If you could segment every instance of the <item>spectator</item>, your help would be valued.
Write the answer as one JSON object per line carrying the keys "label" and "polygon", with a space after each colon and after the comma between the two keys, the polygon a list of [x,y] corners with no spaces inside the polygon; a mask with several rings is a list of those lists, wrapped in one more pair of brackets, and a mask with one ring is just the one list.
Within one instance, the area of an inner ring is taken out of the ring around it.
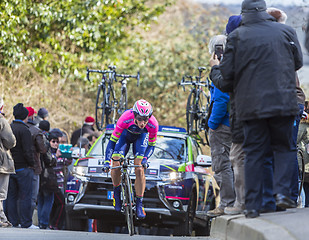
{"label": "spectator", "polygon": [[[232,143],[230,151],[230,160],[232,164],[234,175],[234,185],[236,198],[233,207],[226,207],[223,213],[231,215],[241,214],[245,208],[244,175],[244,162],[245,154],[242,147],[243,142],[244,138],[243,129],[242,123],[236,117],[235,103],[234,94],[230,92],[230,108],[229,117],[232,136]],[[221,89],[222,81],[222,76],[218,66],[220,62],[216,57],[214,58],[215,54],[210,60],[210,66],[212,67],[210,77],[215,86]],[[234,15],[230,17],[226,26],[226,33],[229,34],[240,25],[241,21],[241,15]],[[211,48],[214,49],[214,46]]]}
{"label": "spectator", "polygon": [[[305,101],[305,95],[302,89],[301,90],[299,79],[297,73],[296,75],[296,85],[297,101],[299,109],[299,114],[297,114],[295,120],[293,124],[293,142],[296,149],[297,146],[297,137],[300,120],[304,109]],[[292,170],[291,192],[291,199],[297,203],[298,196],[299,190],[299,176],[298,164],[297,155],[295,151],[294,170],[293,172]],[[267,8],[266,12],[275,18],[277,22],[284,24],[285,24],[286,20],[287,20],[287,16],[285,12],[279,9],[275,8]],[[266,178],[264,185],[264,187],[268,181],[271,188],[272,184],[272,180],[270,178]],[[273,192],[268,190],[268,192],[272,193]],[[271,199],[271,196],[267,197]]]}
{"label": "spectator", "polygon": [[[71,163],[72,159],[62,158],[61,153],[59,147],[59,138],[62,137],[62,132],[58,129],[53,129],[50,133],[50,137],[49,137],[51,149],[52,154],[57,158],[57,164],[54,168],[57,178],[58,187],[54,194],[54,201],[52,210],[50,216],[50,229],[60,230],[65,229],[65,209],[64,190],[65,168]],[[61,137],[60,135],[61,132]]]}
{"label": "spectator", "polygon": [[297,139],[298,153],[298,160],[300,168],[301,170],[302,168],[302,159],[304,160],[305,170],[303,187],[305,195],[305,199],[301,199],[305,202],[304,207],[308,207],[309,205],[309,167],[308,169],[309,161],[309,157],[307,145],[309,144],[309,123],[308,119],[307,112],[309,112],[308,107],[308,103],[306,100],[305,107],[305,113],[302,118],[300,123],[299,128]]}
{"label": "spectator", "polygon": [[[50,215],[52,208],[54,200],[54,192],[58,190],[57,178],[56,174],[53,168],[57,163],[57,159],[51,153],[50,146],[50,142],[48,141],[49,121],[44,120],[39,123],[42,132],[43,130],[44,141],[48,150],[46,153],[41,155],[42,171],[40,182],[40,188],[38,198],[38,217],[39,225],[40,229],[47,229],[49,225]],[[57,139],[57,136],[53,137],[51,134],[50,139]]]}
{"label": "spectator", "polygon": [[29,111],[27,126],[28,126],[32,136],[32,144],[33,142],[32,148],[34,159],[34,174],[33,179],[32,198],[32,202],[31,209],[32,215],[37,203],[37,199],[39,190],[40,182],[40,175],[42,171],[41,161],[40,158],[40,154],[43,154],[47,152],[47,148],[44,141],[42,131],[37,127],[36,126],[34,122],[34,113],[36,113],[36,111],[31,107],[27,107],[28,113]]}
{"label": "spectator", "polygon": [[95,119],[93,117],[89,116],[87,117],[86,117],[83,125],[82,128],[78,129],[74,131],[71,137],[71,142],[72,146],[75,146],[77,143],[78,139],[86,133],[89,134],[94,134],[95,131],[93,127],[95,122]]}
{"label": "spectator", "polygon": [[11,151],[14,162],[15,170],[16,174],[10,174],[8,195],[6,200],[7,204],[7,217],[14,227],[16,227],[20,224],[22,228],[38,228],[32,224],[31,204],[32,192],[32,186],[34,170],[33,169],[35,163],[32,148],[32,139],[30,130],[26,123],[28,119],[28,110],[24,107],[22,103],[19,103],[13,107],[13,113],[15,120],[11,123],[11,127],[16,139],[16,145]]}
{"label": "spectator", "polygon": [[242,5],[242,25],[229,34],[223,60],[219,66],[222,75],[226,86],[224,91],[235,93],[236,116],[244,123],[244,149],[246,154],[245,165],[245,193],[246,217],[251,218],[259,216],[262,203],[263,177],[264,173],[263,166],[266,152],[271,147],[274,158],[274,193],[276,197],[276,206],[283,208],[297,207],[295,203],[290,197],[291,176],[290,171],[295,160],[295,147],[293,143],[292,129],[294,118],[299,113],[295,91],[296,87],[295,78],[295,72],[302,67],[302,52],[295,31],[289,26],[275,22],[273,17],[266,13],[266,4],[264,0],[243,0]]}
{"label": "spectator", "polygon": [[41,121],[44,120],[48,120],[48,116],[49,116],[48,112],[46,108],[40,108],[38,111],[37,115],[34,119],[34,123],[38,126]]}
{"label": "spectator", "polygon": [[14,174],[15,172],[14,163],[11,155],[8,150],[15,146],[16,142],[15,137],[10,126],[4,117],[2,113],[4,105],[3,97],[0,97],[0,160],[1,164],[0,169],[0,227],[11,227],[12,225],[8,220],[4,212],[3,207],[3,201],[6,200],[7,196],[9,181],[10,174]]}
{"label": "spectator", "polygon": [[[214,176],[220,187],[220,203],[218,207],[213,210],[207,212],[208,217],[216,217],[224,214],[224,209],[227,207],[232,207],[234,203],[235,199],[233,180],[233,173],[231,163],[229,159],[229,155],[231,144],[231,132],[229,122],[229,113],[228,111],[229,97],[228,93],[222,93],[212,82],[210,91],[211,95],[211,102],[210,104],[211,108],[210,112],[211,112],[208,122],[209,130],[209,141],[211,150],[212,164],[212,169],[216,174]],[[214,46],[218,44],[225,46],[226,35],[219,35],[211,38],[209,48],[211,53],[214,54]]]}

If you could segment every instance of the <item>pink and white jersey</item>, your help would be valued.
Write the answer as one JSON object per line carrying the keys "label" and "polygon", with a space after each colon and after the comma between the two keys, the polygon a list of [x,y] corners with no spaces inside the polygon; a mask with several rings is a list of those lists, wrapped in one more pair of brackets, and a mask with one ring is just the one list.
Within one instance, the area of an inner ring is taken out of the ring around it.
{"label": "pink and white jersey", "polygon": [[149,133],[149,138],[148,145],[153,146],[154,146],[157,138],[157,133],[159,128],[158,123],[155,117],[152,115],[144,129],[140,129],[134,122],[134,114],[132,110],[132,109],[125,111],[118,120],[116,124],[116,126],[113,132],[110,140],[117,142],[121,135],[124,129],[127,129],[127,131],[133,134],[139,134],[147,132]]}

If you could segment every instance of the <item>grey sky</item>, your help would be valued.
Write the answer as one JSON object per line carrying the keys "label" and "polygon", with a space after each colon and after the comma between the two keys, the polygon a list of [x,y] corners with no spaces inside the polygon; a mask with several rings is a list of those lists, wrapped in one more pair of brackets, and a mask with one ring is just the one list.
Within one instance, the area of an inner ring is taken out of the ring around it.
{"label": "grey sky", "polygon": [[[266,0],[266,2],[267,6],[276,5],[299,5],[297,6],[307,5],[308,7],[309,1],[309,0]],[[207,3],[214,3],[212,4],[219,3],[233,4],[237,4],[241,5],[242,0],[195,0],[195,1]]]}

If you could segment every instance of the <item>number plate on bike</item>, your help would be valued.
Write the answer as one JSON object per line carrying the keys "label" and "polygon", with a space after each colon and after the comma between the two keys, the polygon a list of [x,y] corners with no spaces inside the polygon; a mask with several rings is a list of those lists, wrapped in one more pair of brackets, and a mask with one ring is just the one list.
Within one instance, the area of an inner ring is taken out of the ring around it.
{"label": "number plate on bike", "polygon": [[113,191],[108,191],[107,194],[107,199],[109,200],[113,200]]}

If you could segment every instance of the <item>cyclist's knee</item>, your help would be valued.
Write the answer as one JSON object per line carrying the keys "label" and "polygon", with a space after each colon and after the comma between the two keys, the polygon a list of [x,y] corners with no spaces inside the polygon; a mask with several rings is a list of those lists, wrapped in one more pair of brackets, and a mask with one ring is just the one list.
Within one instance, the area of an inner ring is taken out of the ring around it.
{"label": "cyclist's knee", "polygon": [[144,175],[144,168],[142,167],[139,167],[135,168],[135,173],[136,177],[143,177]]}
{"label": "cyclist's knee", "polygon": [[113,167],[118,166],[120,166],[120,160],[119,162],[120,158],[121,157],[113,157],[112,160],[112,165]]}

